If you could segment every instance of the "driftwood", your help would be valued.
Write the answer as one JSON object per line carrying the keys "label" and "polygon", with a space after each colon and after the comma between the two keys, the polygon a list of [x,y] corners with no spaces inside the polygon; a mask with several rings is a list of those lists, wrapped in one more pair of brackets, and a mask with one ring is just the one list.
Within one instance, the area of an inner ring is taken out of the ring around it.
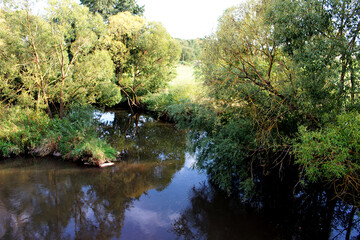
{"label": "driftwood", "polygon": [[104,163],[99,165],[100,168],[104,168],[107,167],[112,166],[115,164],[112,162],[110,163]]}

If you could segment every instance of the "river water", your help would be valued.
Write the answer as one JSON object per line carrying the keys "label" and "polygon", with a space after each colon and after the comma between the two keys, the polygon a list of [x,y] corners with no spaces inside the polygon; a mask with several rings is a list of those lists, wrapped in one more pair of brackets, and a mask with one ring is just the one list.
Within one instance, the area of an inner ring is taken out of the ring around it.
{"label": "river water", "polygon": [[[309,195],[301,194],[297,196],[283,192],[274,194],[274,187],[264,187],[255,203],[244,202],[238,199],[230,198],[218,191],[209,183],[205,174],[193,168],[195,156],[187,152],[186,132],[175,128],[172,124],[157,121],[146,115],[132,115],[125,111],[119,110],[97,115],[101,123],[100,133],[116,148],[122,151],[122,160],[113,167],[102,169],[80,166],[54,158],[43,158],[25,157],[0,162],[0,239],[229,239],[345,239],[349,221],[347,216],[352,207],[333,201],[327,201],[321,191]],[[354,238],[359,235],[358,216],[355,215],[350,236]]]}

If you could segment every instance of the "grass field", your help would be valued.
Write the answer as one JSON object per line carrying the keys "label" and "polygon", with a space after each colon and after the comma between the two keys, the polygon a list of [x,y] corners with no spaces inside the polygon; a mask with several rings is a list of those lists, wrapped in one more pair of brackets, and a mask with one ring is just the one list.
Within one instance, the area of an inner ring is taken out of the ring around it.
{"label": "grass field", "polygon": [[179,64],[176,69],[177,70],[177,74],[176,78],[169,83],[167,88],[160,92],[148,95],[145,100],[148,108],[154,111],[162,112],[166,111],[167,107],[177,104],[184,101],[187,102],[202,102],[206,98],[207,94],[206,87],[204,87],[201,81],[195,78],[194,73],[194,69],[192,65],[181,65]]}
{"label": "grass field", "polygon": [[171,81],[169,85],[171,86],[175,86],[191,84],[196,84],[194,74],[194,70],[192,65],[185,65],[179,64],[176,69],[177,71],[177,77],[173,80]]}
{"label": "grass field", "polygon": [[177,77],[169,83],[169,92],[172,92],[180,98],[188,98],[192,100],[198,100],[204,96],[206,92],[206,91],[203,85],[200,80],[196,79],[194,75],[194,69],[193,65],[180,65],[180,63],[177,67]]}

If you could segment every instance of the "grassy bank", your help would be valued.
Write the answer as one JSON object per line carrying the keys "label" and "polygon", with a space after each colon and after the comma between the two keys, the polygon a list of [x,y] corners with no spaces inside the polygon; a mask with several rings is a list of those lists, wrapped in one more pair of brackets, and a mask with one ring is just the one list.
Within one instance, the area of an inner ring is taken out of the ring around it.
{"label": "grassy bank", "polygon": [[116,158],[117,151],[108,144],[104,140],[99,138],[97,131],[97,124],[93,117],[93,108],[76,107],[71,109],[64,118],[49,118],[46,114],[29,109],[17,107],[0,107],[0,155],[3,157],[11,157],[23,154],[29,154],[37,156],[45,156],[53,154],[61,156],[63,159],[81,162],[99,166]]}

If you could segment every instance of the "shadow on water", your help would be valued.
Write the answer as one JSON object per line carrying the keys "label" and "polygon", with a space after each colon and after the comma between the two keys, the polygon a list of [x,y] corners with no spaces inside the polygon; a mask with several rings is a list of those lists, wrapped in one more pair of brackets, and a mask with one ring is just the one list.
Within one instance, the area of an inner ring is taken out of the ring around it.
{"label": "shadow on water", "polygon": [[236,199],[227,198],[208,184],[203,184],[202,186],[192,189],[190,193],[190,198],[191,206],[184,210],[179,217],[173,224],[172,230],[177,236],[187,240],[190,239],[241,239],[282,239],[276,229],[274,225],[261,215],[251,210],[247,205],[243,204]]}
{"label": "shadow on water", "polygon": [[304,239],[360,239],[360,220],[359,211],[355,212],[353,207],[336,200],[329,199],[326,193],[321,191],[315,191],[311,193],[279,199],[272,194],[254,199],[251,203],[247,202],[243,202],[236,198],[227,198],[212,186],[208,184],[203,185],[192,189],[190,193],[190,199],[191,205],[182,212],[177,220],[173,224],[171,231],[181,239],[207,239],[211,240],[220,239],[287,239],[291,240]]}
{"label": "shadow on water", "polygon": [[292,240],[303,239],[356,239],[360,239],[360,213],[358,208],[346,204],[340,200],[335,198],[331,191],[325,191],[322,187],[311,185],[297,189],[293,187],[296,183],[293,173],[289,173],[280,180],[278,176],[272,175],[263,176],[258,182],[255,197],[248,201],[243,201],[236,197],[226,197],[210,183],[191,189],[190,198],[191,205],[183,211],[173,225],[172,230],[180,239],[286,239]]}
{"label": "shadow on water", "polygon": [[176,129],[173,125],[155,121],[150,117],[142,115],[132,115],[125,111],[113,111],[98,116],[102,125],[99,131],[116,148],[123,153],[124,159],[113,167],[108,169],[86,168],[70,163],[48,158],[21,158],[14,160],[0,161],[0,239],[234,239],[360,239],[360,217],[357,209],[332,199],[332,194],[321,189],[311,186],[299,189],[294,193],[294,182],[293,173],[284,176],[282,181],[271,175],[259,179],[256,197],[250,202],[244,202],[235,198],[228,197],[217,190],[206,180],[205,176],[190,168],[195,158],[186,153],[186,139],[185,132]]}

